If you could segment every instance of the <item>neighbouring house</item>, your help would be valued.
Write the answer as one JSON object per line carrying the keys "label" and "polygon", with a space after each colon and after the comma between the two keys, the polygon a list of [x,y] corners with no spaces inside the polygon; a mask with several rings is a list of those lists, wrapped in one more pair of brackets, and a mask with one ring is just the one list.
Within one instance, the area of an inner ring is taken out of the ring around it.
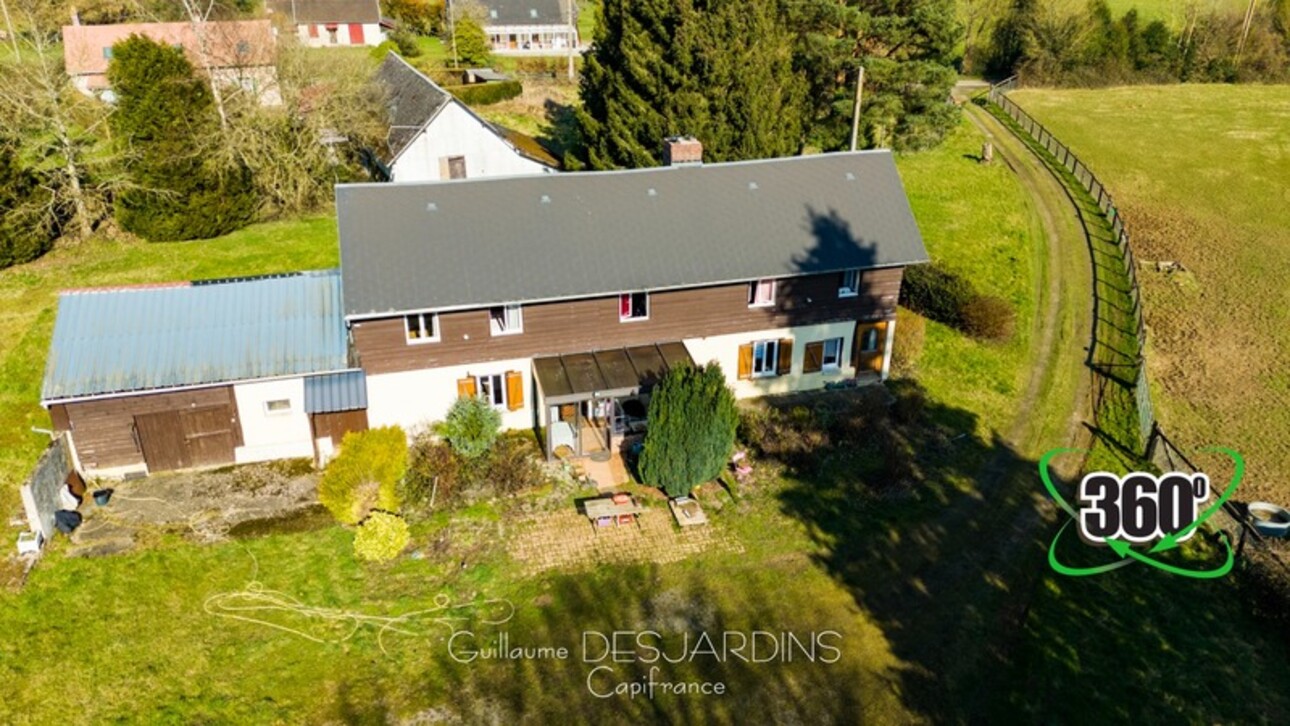
{"label": "neighbouring house", "polygon": [[386,29],[390,24],[382,18],[378,0],[268,0],[268,9],[272,18],[293,31],[303,44],[314,47],[378,45],[386,40]]}
{"label": "neighbouring house", "polygon": [[649,388],[670,366],[717,361],[739,398],[796,392],[857,381],[875,382],[887,377],[903,267],[928,260],[890,151],[847,153],[703,165],[701,144],[690,138],[669,139],[662,168],[437,183],[340,185],[336,188],[345,317],[358,361],[366,374],[370,424],[415,430],[443,417],[458,396],[481,396],[501,411],[505,428],[542,430],[548,454],[591,455],[613,449],[644,424]]}
{"label": "neighbouring house", "polygon": [[102,95],[109,90],[107,74],[114,44],[136,34],[182,49],[194,67],[209,72],[213,82],[251,94],[263,105],[278,105],[282,103],[275,65],[276,37],[268,20],[242,21],[212,21],[195,25],[187,22],[157,23],[133,23],[109,25],[70,25],[62,28],[65,68],[76,88],[89,95]]}
{"label": "neighbouring house", "polygon": [[486,121],[392,51],[386,57],[376,75],[378,82],[385,88],[390,123],[386,147],[375,154],[374,172],[379,179],[406,182],[534,174],[553,171],[555,161],[532,140],[498,128]]}
{"label": "neighbouring house", "polygon": [[351,366],[337,270],[254,278],[135,287],[68,291],[61,293],[41,397],[57,431],[68,432],[77,469],[89,475],[116,476],[299,457],[327,459],[346,431],[367,429],[364,372]]}
{"label": "neighbouring house", "polygon": [[526,54],[539,55],[579,48],[579,41],[577,27],[577,3],[573,0],[485,0],[484,28],[493,53],[519,55]]}

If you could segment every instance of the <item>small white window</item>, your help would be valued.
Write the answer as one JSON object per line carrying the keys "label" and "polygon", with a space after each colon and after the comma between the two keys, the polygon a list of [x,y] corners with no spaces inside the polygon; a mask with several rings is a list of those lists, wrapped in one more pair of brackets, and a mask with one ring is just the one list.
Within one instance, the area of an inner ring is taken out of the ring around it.
{"label": "small white window", "polygon": [[266,414],[274,415],[275,414],[283,414],[290,413],[292,407],[290,399],[277,399],[265,401],[264,405]]}
{"label": "small white window", "polygon": [[435,342],[439,340],[438,315],[433,313],[422,313],[405,316],[405,332],[407,343],[412,344]]}
{"label": "small white window", "polygon": [[103,58],[108,59],[113,59],[113,50],[111,46],[106,46],[108,47],[103,47],[102,52]]}
{"label": "small white window", "polygon": [[826,371],[837,370],[840,368],[843,343],[843,338],[834,338],[823,341],[822,360],[821,358],[822,370]]}
{"label": "small white window", "polygon": [[501,374],[476,376],[478,394],[494,408],[505,409],[507,404],[506,395],[506,388],[504,378]]}
{"label": "small white window", "polygon": [[774,306],[776,283],[774,279],[763,279],[750,283],[749,296],[749,306],[754,307]]}
{"label": "small white window", "polygon": [[778,340],[769,340],[754,342],[752,376],[757,377],[775,376],[777,372],[779,345]]}
{"label": "small white window", "polygon": [[841,275],[841,279],[838,292],[838,297],[852,297],[858,295],[859,287],[860,273],[859,269],[845,270]]}
{"label": "small white window", "polygon": [[648,294],[643,292],[621,294],[619,303],[620,322],[639,320],[647,320],[649,316],[648,309]]}
{"label": "small white window", "polygon": [[495,9],[490,9],[489,13],[491,19],[495,19],[498,17],[497,10]]}
{"label": "small white window", "polygon": [[490,308],[490,323],[492,335],[496,336],[522,333],[523,328],[521,305],[515,304],[498,307]]}
{"label": "small white window", "polygon": [[530,9],[529,14],[530,12],[530,18],[534,19],[538,18],[538,10],[536,9]]}

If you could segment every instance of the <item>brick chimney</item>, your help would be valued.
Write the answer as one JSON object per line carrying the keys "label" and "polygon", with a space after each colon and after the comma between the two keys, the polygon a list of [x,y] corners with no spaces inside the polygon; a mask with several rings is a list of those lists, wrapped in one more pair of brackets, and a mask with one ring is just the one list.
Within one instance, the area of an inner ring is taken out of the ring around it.
{"label": "brick chimney", "polygon": [[675,166],[695,164],[701,164],[703,160],[703,145],[691,135],[669,137],[664,140],[663,153],[663,164],[667,166]]}

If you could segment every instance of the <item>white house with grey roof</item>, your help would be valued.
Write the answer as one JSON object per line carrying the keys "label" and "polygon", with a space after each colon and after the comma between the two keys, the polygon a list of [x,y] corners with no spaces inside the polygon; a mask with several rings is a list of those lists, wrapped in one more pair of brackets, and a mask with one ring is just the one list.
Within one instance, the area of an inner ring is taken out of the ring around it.
{"label": "white house with grey roof", "polygon": [[506,428],[543,430],[549,454],[589,455],[611,452],[642,428],[650,387],[669,367],[718,361],[739,398],[880,381],[887,374],[903,267],[928,260],[890,152],[864,152],[717,164],[701,164],[701,146],[693,139],[672,139],[666,157],[682,164],[654,169],[483,179],[446,183],[340,185],[337,190],[345,316],[358,362],[366,373],[370,423],[416,430],[442,418],[459,396],[482,396],[500,411]]}
{"label": "white house with grey roof", "polygon": [[375,78],[385,88],[389,122],[386,146],[375,155],[378,177],[397,182],[411,182],[548,173],[554,171],[555,161],[532,140],[504,130],[486,121],[392,51],[386,56]]}
{"label": "white house with grey roof", "polygon": [[580,46],[577,28],[578,9],[575,0],[485,0],[484,29],[493,52],[502,55],[540,55],[567,52]]}

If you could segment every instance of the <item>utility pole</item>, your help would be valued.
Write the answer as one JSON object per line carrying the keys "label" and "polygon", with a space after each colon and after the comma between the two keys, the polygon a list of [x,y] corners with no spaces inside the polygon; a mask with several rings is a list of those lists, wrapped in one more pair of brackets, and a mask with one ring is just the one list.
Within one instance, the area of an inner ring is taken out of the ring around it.
{"label": "utility pole", "polygon": [[568,80],[573,81],[575,74],[574,53],[575,47],[578,43],[577,30],[574,19],[574,0],[567,0],[567,20],[570,31],[568,42],[568,48],[567,59],[568,63],[567,70]]}
{"label": "utility pole", "polygon": [[1243,21],[1240,38],[1236,51],[1235,64],[1239,68],[1241,60],[1246,42],[1251,28],[1256,2],[1258,0],[1250,0]]}
{"label": "utility pole", "polygon": [[447,0],[448,15],[448,19],[450,27],[451,47],[453,59],[453,68],[458,69],[458,58],[455,31],[455,21],[454,12],[452,6],[452,0]]}
{"label": "utility pole", "polygon": [[865,70],[864,66],[860,66],[856,85],[853,112],[852,127],[850,141],[850,151],[857,151],[860,116]]}

